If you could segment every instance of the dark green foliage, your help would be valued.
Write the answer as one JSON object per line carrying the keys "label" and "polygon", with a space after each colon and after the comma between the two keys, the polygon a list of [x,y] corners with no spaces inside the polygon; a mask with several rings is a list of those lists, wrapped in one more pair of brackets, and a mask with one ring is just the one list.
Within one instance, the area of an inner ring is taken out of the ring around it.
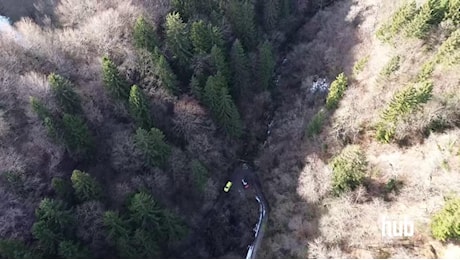
{"label": "dark green foliage", "polygon": [[260,88],[263,90],[268,90],[272,83],[272,79],[276,63],[274,54],[272,48],[271,44],[266,40],[259,48],[258,53],[258,76]]}
{"label": "dark green foliage", "polygon": [[324,111],[321,110],[312,118],[307,127],[306,132],[307,137],[311,138],[312,137],[317,135],[322,132],[323,124],[325,119],[325,115]]}
{"label": "dark green foliage", "polygon": [[200,192],[204,192],[205,191],[206,183],[209,177],[209,173],[205,166],[198,160],[195,159],[191,161],[190,166],[193,178],[195,185]]}
{"label": "dark green foliage", "polygon": [[105,55],[102,59],[102,63],[103,81],[105,86],[113,97],[122,100],[127,100],[129,95],[129,87],[127,83],[122,76],[118,70],[117,66]]}
{"label": "dark green foliage", "polygon": [[129,210],[131,214],[131,221],[135,222],[137,226],[147,230],[158,229],[160,226],[160,222],[161,218],[162,210],[152,196],[144,192],[139,192],[134,195],[129,206]]}
{"label": "dark green foliage", "polygon": [[39,248],[48,255],[55,255],[57,252],[57,243],[58,243],[67,236],[71,234],[75,223],[72,214],[69,210],[66,210],[64,205],[61,201],[45,198],[41,202],[35,213],[37,219],[32,228],[32,234],[38,241]]}
{"label": "dark green foliage", "polygon": [[64,201],[68,202],[72,202],[73,198],[73,188],[70,182],[59,177],[54,177],[51,183],[54,190],[57,196]]}
{"label": "dark green foliage", "polygon": [[431,223],[431,230],[434,238],[443,241],[451,240],[460,241],[460,198],[451,198],[446,201],[446,203],[442,209],[433,215]]}
{"label": "dark green foliage", "polygon": [[105,227],[106,225],[108,237],[112,240],[116,240],[122,238],[127,238],[129,235],[129,227],[127,226],[127,222],[121,217],[120,217],[118,212],[110,211],[106,211],[103,220]]}
{"label": "dark green foliage", "polygon": [[209,0],[172,0],[171,3],[172,7],[182,15],[187,20],[188,20],[199,14],[203,14],[208,15],[212,13],[217,8],[216,3],[219,1]]}
{"label": "dark green foliage", "polygon": [[183,66],[187,66],[189,61],[192,56],[191,48],[192,49],[191,43],[189,37],[189,33],[186,25],[183,21],[179,13],[175,12],[168,14],[166,18],[165,29],[166,27],[166,44],[168,48],[172,53],[174,58]]}
{"label": "dark green foliage", "polygon": [[64,141],[68,149],[69,150],[79,156],[89,156],[93,149],[93,140],[90,134],[90,132],[85,122],[78,116],[68,114],[64,114],[62,121],[62,124],[64,136]]}
{"label": "dark green foliage", "polygon": [[326,101],[326,108],[330,110],[335,109],[337,108],[339,103],[343,96],[348,85],[347,78],[344,73],[340,73],[336,78],[331,84],[330,86],[328,95]]}
{"label": "dark green foliage", "polygon": [[400,59],[401,59],[399,55],[392,57],[389,62],[385,65],[380,73],[380,75],[385,76],[383,77],[388,77],[398,70],[399,70],[400,66]]}
{"label": "dark green foliage", "polygon": [[244,50],[242,45],[237,38],[233,44],[231,51],[230,58],[230,62],[233,82],[232,86],[230,90],[230,93],[234,99],[238,98],[242,92],[248,90],[250,86],[250,67],[249,60]]}
{"label": "dark green foliage", "polygon": [[37,115],[38,118],[43,121],[48,117],[51,117],[51,113],[47,107],[40,101],[36,98],[34,97],[30,97],[30,102],[32,109]]}
{"label": "dark green foliage", "polygon": [[444,18],[447,6],[447,2],[444,0],[443,1],[437,0],[428,0],[420,9],[420,10],[406,27],[406,35],[410,37],[414,37],[422,39],[426,37],[430,29],[435,25],[439,24]]}
{"label": "dark green foliage", "polygon": [[188,232],[187,228],[185,224],[178,216],[171,212],[167,210],[164,210],[162,215],[162,219],[161,226],[162,233],[166,235],[166,239],[170,244],[180,240],[181,239],[186,236],[187,232]]}
{"label": "dark green foliage", "polygon": [[200,83],[200,81],[197,76],[193,75],[190,81],[190,88],[192,93],[198,100],[202,100],[203,98],[203,84]]}
{"label": "dark green foliage", "polygon": [[263,16],[264,26],[266,31],[270,31],[274,29],[277,25],[280,17],[280,0],[267,0],[263,1]]}
{"label": "dark green foliage", "polygon": [[71,114],[76,114],[82,112],[80,96],[74,91],[74,86],[70,81],[59,75],[53,73],[48,76],[48,80],[55,99],[63,112]]}
{"label": "dark green foliage", "polygon": [[75,191],[75,195],[80,202],[83,202],[93,200],[99,200],[102,195],[102,190],[98,182],[87,173],[78,170],[74,170],[71,177],[72,185]]}
{"label": "dark green foliage", "polygon": [[252,2],[248,0],[243,0],[241,1],[230,1],[227,16],[238,39],[240,39],[247,50],[253,50],[256,46],[257,41],[257,37],[255,23],[255,19],[254,6]]}
{"label": "dark green foliage", "polygon": [[135,135],[135,143],[138,148],[143,154],[147,165],[153,167],[153,166],[164,167],[166,166],[168,159],[171,153],[171,148],[164,140],[164,135],[159,129],[153,128],[148,131],[144,129],[138,128]]}
{"label": "dark green foliage", "polygon": [[19,259],[35,258],[39,258],[39,255],[35,253],[30,249],[21,241],[13,240],[3,239],[1,240],[0,241],[0,258]]}
{"label": "dark green foliage", "polygon": [[218,124],[231,136],[235,137],[239,137],[242,133],[242,124],[238,110],[230,96],[228,92],[227,83],[225,77],[219,72],[214,76],[210,76],[207,81],[204,91],[204,98],[205,102],[210,109],[213,116],[217,121]]}
{"label": "dark green foliage", "polygon": [[87,248],[83,247],[78,243],[73,241],[67,240],[59,243],[58,250],[58,255],[63,258],[66,259],[84,259],[91,258],[89,251]]}
{"label": "dark green foliage", "polygon": [[223,47],[224,43],[222,33],[219,28],[211,25],[212,24],[206,24],[203,20],[199,20],[192,23],[191,27],[190,36],[191,41],[194,48],[194,52],[197,54],[205,54],[210,52],[212,47],[216,45],[221,48]]}
{"label": "dark green foliage", "polygon": [[156,33],[152,25],[147,21],[145,19],[143,16],[139,16],[135,23],[133,35],[136,48],[143,48],[149,50],[147,51],[152,51],[156,48],[157,42]]}
{"label": "dark green foliage", "polygon": [[387,108],[382,112],[380,121],[377,125],[377,130],[376,137],[378,141],[386,143],[390,142],[393,139],[398,121],[419,108],[430,99],[432,94],[433,84],[431,81],[425,81],[414,85],[410,85],[394,95]]}
{"label": "dark green foliage", "polygon": [[389,41],[397,35],[402,29],[406,25],[413,20],[414,16],[417,15],[418,11],[416,1],[412,0],[412,1],[406,3],[399,9],[396,12],[392,17],[390,21],[387,22],[380,27],[377,32],[377,37],[381,40],[385,42]]}
{"label": "dark green foliage", "polygon": [[164,56],[160,55],[157,61],[157,67],[156,65],[157,74],[161,82],[161,86],[165,88],[170,94],[177,94],[178,90],[178,81],[176,76],[172,70],[168,62]]}
{"label": "dark green foliage", "polygon": [[138,86],[134,85],[131,88],[129,100],[129,108],[131,115],[134,119],[138,127],[146,129],[150,129],[153,125],[152,124],[152,120],[150,114],[149,103],[141,89]]}
{"label": "dark green foliage", "polygon": [[368,163],[365,155],[357,145],[351,145],[344,148],[340,154],[332,159],[329,165],[332,169],[333,173],[333,191],[335,195],[339,195],[343,193],[348,191],[353,190],[359,186],[362,182],[365,176],[367,169]]}
{"label": "dark green foliage", "polygon": [[444,63],[448,65],[452,65],[457,64],[460,62],[460,29],[458,29],[452,33],[447,40],[445,40],[441,46],[440,46],[437,54],[436,55],[436,61],[439,63]]}
{"label": "dark green foliage", "polygon": [[30,97],[30,101],[32,109],[37,115],[37,116],[42,122],[46,130],[49,137],[55,139],[53,140],[58,140],[60,136],[58,132],[58,127],[57,123],[54,119],[53,115],[52,115],[50,110],[40,101],[34,97]]}
{"label": "dark green foliage", "polygon": [[227,81],[227,83],[230,79],[230,73],[227,61],[224,53],[222,49],[214,45],[211,50],[211,60],[213,64],[215,69],[215,73],[217,73],[217,71],[220,71]]}

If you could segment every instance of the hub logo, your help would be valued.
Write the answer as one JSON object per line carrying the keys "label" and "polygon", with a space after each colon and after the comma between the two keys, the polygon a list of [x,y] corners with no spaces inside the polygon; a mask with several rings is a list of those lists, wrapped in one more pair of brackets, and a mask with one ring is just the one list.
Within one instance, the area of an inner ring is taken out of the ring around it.
{"label": "hub logo", "polygon": [[381,230],[383,238],[396,238],[413,237],[415,230],[414,222],[406,216],[402,217],[404,218],[398,217],[393,217],[383,216],[381,221]]}

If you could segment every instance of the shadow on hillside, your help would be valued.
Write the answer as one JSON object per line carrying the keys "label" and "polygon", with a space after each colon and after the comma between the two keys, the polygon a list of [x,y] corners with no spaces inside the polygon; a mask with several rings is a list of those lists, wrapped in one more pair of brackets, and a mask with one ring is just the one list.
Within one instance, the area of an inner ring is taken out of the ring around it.
{"label": "shadow on hillside", "polygon": [[[325,96],[317,95],[309,91],[315,78],[327,78],[330,83],[340,72],[351,73],[354,61],[353,49],[360,41],[356,28],[362,23],[362,12],[356,12],[356,0],[338,1],[334,4],[321,10],[298,31],[296,39],[289,45],[288,61],[282,66],[279,93],[277,97],[278,109],[275,114],[272,132],[267,145],[260,151],[256,164],[266,196],[271,208],[267,232],[258,257],[283,258],[302,258],[311,257],[320,258],[335,257],[329,251],[328,245],[324,245],[323,255],[317,252],[308,252],[308,244],[321,236],[319,224],[323,215],[327,213],[327,209],[322,205],[321,200],[330,194],[326,189],[331,177],[324,168],[328,161],[335,152],[326,143],[326,137],[329,133],[324,132],[312,138],[305,137],[305,130],[312,117],[324,107]],[[330,119],[334,112],[327,112],[324,124],[330,124]]]}

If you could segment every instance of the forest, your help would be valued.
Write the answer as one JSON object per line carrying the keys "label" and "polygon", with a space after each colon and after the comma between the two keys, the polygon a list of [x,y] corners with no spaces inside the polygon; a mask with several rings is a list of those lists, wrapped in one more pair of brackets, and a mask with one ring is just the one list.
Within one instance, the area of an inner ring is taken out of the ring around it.
{"label": "forest", "polygon": [[[224,194],[223,187],[242,160],[251,163],[270,205],[267,229],[258,256],[262,258],[460,258],[460,181],[459,110],[460,56],[460,0],[452,0],[148,0],[43,0],[25,1],[5,0],[0,3],[0,182],[0,258],[243,258],[253,239],[258,207],[254,199],[234,191]],[[384,240],[380,231],[382,216],[407,217],[415,222],[415,236]]]}

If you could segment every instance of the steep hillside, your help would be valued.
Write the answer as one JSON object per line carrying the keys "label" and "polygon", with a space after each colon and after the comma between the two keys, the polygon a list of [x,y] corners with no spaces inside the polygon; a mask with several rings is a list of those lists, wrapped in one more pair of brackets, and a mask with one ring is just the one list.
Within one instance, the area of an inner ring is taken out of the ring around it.
{"label": "steep hillside", "polygon": [[[295,44],[281,70],[280,89],[282,104],[276,112],[267,145],[259,155],[256,163],[259,167],[272,209],[264,250],[266,257],[323,258],[406,258],[459,257],[458,250],[458,210],[441,216],[439,212],[451,197],[458,198],[460,190],[459,173],[459,91],[460,83],[459,66],[458,1],[369,1],[341,1],[319,12],[303,26],[297,35]],[[382,236],[383,217],[401,219],[406,217],[415,223],[414,237],[386,238]],[[329,92],[323,90],[320,85],[329,86]],[[344,77],[337,76],[344,71]],[[442,225],[436,216],[443,220]]]}

